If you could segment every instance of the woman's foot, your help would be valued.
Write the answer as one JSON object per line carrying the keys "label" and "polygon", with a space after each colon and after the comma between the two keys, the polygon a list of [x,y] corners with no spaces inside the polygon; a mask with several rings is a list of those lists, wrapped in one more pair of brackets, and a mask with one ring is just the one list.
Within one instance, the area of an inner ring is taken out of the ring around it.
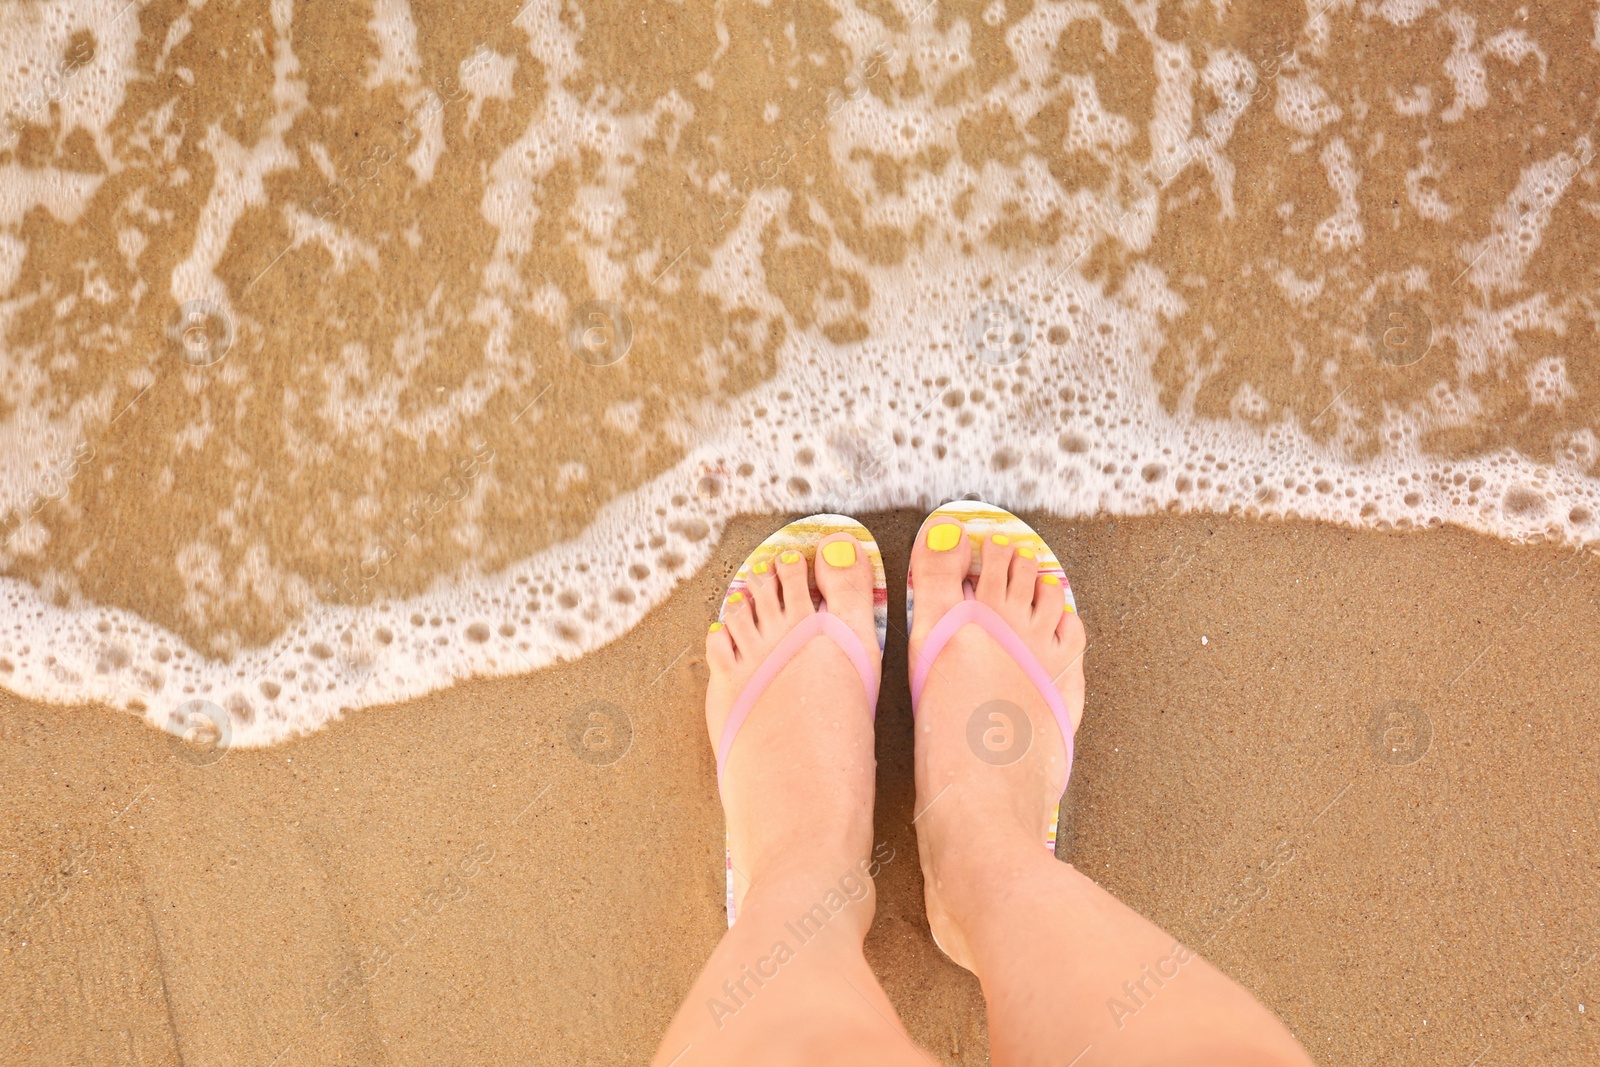
{"label": "woman's foot", "polygon": [[[766,688],[736,734],[723,769],[721,787],[733,866],[736,913],[751,886],[796,879],[834,879],[858,866],[871,852],[875,766],[873,720],[860,675],[843,650],[826,635],[809,640]],[[751,572],[748,589],[725,606],[723,620],[706,635],[710,676],[705,706],[712,746],[718,745],[732,708],[751,677],[790,629],[815,613],[808,589],[808,561],[803,553],[791,549]],[[874,573],[867,551],[849,533],[835,533],[818,543],[814,580],[829,611],[850,627],[877,670],[881,665],[873,614]]]}
{"label": "woman's foot", "polygon": [[[874,564],[868,547],[842,531],[819,541],[814,579],[831,614],[845,625],[810,639],[777,672],[738,727],[721,767],[721,789],[735,874],[737,921],[723,935],[672,1021],[654,1060],[657,1067],[870,1063],[878,1067],[909,1067],[925,1061],[905,1032],[863,955],[863,941],[873,918],[872,806],[875,771],[872,713],[861,674],[839,642],[851,642],[875,688],[881,663],[874,614]],[[795,550],[751,572],[741,596],[725,606],[723,622],[708,635],[707,725],[716,747],[742,691],[788,633],[813,615],[805,555]]]}
{"label": "woman's foot", "polygon": [[[955,633],[934,660],[915,712],[916,823],[929,922],[937,942],[959,965],[975,970],[974,957],[960,920],[964,886],[990,882],[1019,856],[1043,853],[1045,839],[1068,774],[1066,743],[1048,704],[1021,668],[981,627],[968,624]],[[1053,575],[1039,576],[1036,561],[999,535],[981,545],[981,573],[975,584],[975,598],[997,612],[1019,635],[1056,683],[1076,728],[1083,712],[1085,631],[1076,613],[1067,610],[1064,590]],[[911,558],[915,604],[908,662],[914,671],[924,641],[948,609],[961,602],[971,560],[970,536],[956,519],[937,515],[920,531]]]}

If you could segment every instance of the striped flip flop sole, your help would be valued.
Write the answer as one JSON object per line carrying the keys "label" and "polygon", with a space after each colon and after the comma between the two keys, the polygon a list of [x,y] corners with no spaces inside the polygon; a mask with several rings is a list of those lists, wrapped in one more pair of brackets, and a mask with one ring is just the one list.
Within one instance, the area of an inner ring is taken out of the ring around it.
{"label": "striped flip flop sole", "polygon": [[[916,536],[921,537],[928,526],[945,517],[961,522],[969,535],[968,542],[971,548],[969,580],[975,583],[981,571],[981,544],[998,533],[1009,537],[1016,548],[1030,548],[1035,554],[1039,575],[1054,574],[1060,581],[1068,611],[1076,612],[1077,606],[1071,585],[1053,549],[1027,524],[1007,510],[982,501],[956,500],[941,505],[925,519]],[[1060,812],[1059,803],[1052,816],[1045,842],[1046,848],[1054,854],[1058,833]],[[906,626],[909,634],[914,614],[914,593],[911,575],[908,571],[906,595]]]}
{"label": "striped flip flop sole", "polygon": [[[792,522],[771,535],[753,550],[740,566],[726,591],[718,615],[719,622],[723,617],[730,597],[737,592],[748,597],[750,580],[757,565],[770,565],[777,556],[791,550],[802,552],[808,561],[809,590],[814,607],[820,607],[823,599],[815,581],[815,558],[820,542],[834,533],[851,533],[871,563],[873,576],[873,607],[874,625],[880,656],[886,643],[888,602],[886,576],[879,547],[866,527],[844,515],[818,514]],[[731,856],[731,847],[725,830],[726,905],[729,927],[736,919],[735,888],[736,871]]]}

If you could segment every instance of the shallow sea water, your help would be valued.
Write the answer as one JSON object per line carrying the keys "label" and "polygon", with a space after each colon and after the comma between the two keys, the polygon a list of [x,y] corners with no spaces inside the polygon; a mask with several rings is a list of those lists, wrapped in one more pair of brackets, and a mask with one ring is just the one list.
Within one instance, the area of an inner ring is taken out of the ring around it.
{"label": "shallow sea water", "polygon": [[320,727],[346,709],[406,699],[473,675],[520,674],[616,640],[706,559],[732,515],[925,507],[962,495],[1069,516],[1199,510],[1382,527],[1461,526],[1507,539],[1591,545],[1600,537],[1600,7],[1589,0],[1526,4],[1311,0],[1303,4],[877,2],[823,6],[531,3],[481,12],[420,0],[329,3],[21,2],[0,9],[0,686],[36,700],[109,702],[177,733],[208,731],[230,745],[264,744]]}

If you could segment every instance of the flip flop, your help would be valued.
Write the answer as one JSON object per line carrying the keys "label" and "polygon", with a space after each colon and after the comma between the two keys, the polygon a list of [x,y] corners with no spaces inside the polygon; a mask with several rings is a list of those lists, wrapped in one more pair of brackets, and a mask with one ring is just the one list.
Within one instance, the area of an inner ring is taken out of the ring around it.
{"label": "flip flop", "polygon": [[[1017,547],[1034,551],[1039,575],[1056,575],[1065,595],[1065,610],[1076,613],[1075,598],[1064,570],[1050,546],[1028,525],[1010,512],[981,501],[955,500],[942,505],[926,518],[916,537],[922,538],[929,525],[942,518],[960,521],[967,533],[972,557],[967,578],[963,584],[964,600],[950,609],[933,627],[919,652],[911,680],[913,717],[927,678],[940,652],[957,631],[969,624],[979,626],[1023,669],[1050,707],[1065,742],[1067,771],[1070,778],[1074,747],[1071,718],[1054,680],[1022,639],[1000,615],[974,598],[974,583],[981,571],[981,546],[987,538],[1003,533]],[[1054,854],[1058,830],[1060,802],[1058,797],[1044,844]],[[907,633],[911,632],[914,614],[913,577],[908,570],[906,595]]]}
{"label": "flip flop", "polygon": [[[802,551],[808,562],[808,585],[812,602],[817,611],[786,634],[740,691],[722,732],[716,752],[719,790],[726,761],[738,732],[766,688],[810,639],[823,634],[841,647],[859,673],[875,720],[878,685],[870,656],[853,630],[836,616],[828,612],[815,580],[815,557],[821,540],[840,531],[852,535],[872,565],[874,626],[880,659],[885,645],[887,628],[887,585],[880,550],[870,532],[855,520],[839,515],[821,514],[794,521],[768,537],[744,560],[727,589],[717,618],[721,622],[730,598],[737,593],[748,597],[750,578],[758,566],[764,569],[783,551]],[[736,919],[734,868],[730,843],[725,832],[726,879],[726,908],[730,928]]]}

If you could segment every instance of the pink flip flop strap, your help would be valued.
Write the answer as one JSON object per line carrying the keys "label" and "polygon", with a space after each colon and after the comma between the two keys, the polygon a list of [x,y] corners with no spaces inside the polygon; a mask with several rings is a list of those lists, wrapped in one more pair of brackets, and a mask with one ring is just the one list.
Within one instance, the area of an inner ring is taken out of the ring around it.
{"label": "pink flip flop strap", "polygon": [[1068,775],[1071,769],[1074,749],[1070,715],[1053,678],[1033,654],[1024,641],[996,611],[975,599],[969,583],[963,583],[964,600],[947,611],[934,627],[921,647],[911,680],[911,692],[913,715],[935,661],[949,640],[963,627],[970,624],[979,626],[1018,664],[1045,700],[1056,720],[1065,743]]}
{"label": "pink flip flop strap", "polygon": [[741,691],[725,725],[718,745],[717,766],[719,790],[726,761],[736,736],[749,714],[768,686],[796,654],[815,636],[827,636],[845,653],[861,677],[870,711],[875,721],[879,683],[872,659],[853,630],[841,620],[827,611],[825,604],[819,611],[794,627],[770,653]]}

